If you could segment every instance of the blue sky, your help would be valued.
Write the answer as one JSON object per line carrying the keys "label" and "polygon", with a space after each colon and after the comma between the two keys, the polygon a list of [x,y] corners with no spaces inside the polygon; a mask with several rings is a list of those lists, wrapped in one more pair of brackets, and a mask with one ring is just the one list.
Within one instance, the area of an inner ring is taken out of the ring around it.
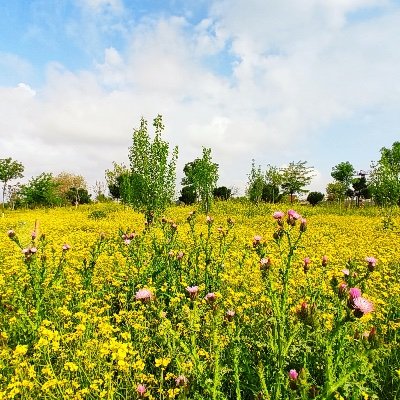
{"label": "blue sky", "polygon": [[161,112],[166,126],[165,135],[170,144],[179,146],[178,183],[185,163],[201,155],[202,146],[211,147],[214,159],[220,166],[220,184],[239,188],[243,194],[252,158],[264,168],[268,164],[283,166],[292,161],[307,160],[317,171],[310,189],[324,191],[333,166],[342,161],[350,161],[358,169],[368,169],[371,161],[379,159],[379,149],[400,139],[400,47],[400,5],[398,1],[384,0],[176,0],[133,1],[123,0],[16,0],[2,3],[0,10],[0,158],[11,157],[24,163],[26,179],[44,172],[58,173],[64,171],[84,175],[91,186],[96,181],[104,181],[104,172],[114,162],[126,162],[133,128],[138,126],[141,115],[150,120]]}

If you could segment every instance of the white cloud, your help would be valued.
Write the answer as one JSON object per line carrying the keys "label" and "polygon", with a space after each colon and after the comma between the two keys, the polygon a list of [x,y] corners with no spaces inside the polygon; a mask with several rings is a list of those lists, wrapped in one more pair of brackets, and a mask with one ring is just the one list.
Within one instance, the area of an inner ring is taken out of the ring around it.
{"label": "white cloud", "polygon": [[[0,89],[0,131],[14,134],[0,137],[0,147],[8,154],[32,166],[27,169],[33,176],[45,169],[57,172],[65,170],[82,174],[91,182],[101,179],[112,161],[125,162],[133,128],[138,126],[141,115],[150,120],[159,113],[163,114],[166,127],[165,136],[172,146],[178,144],[180,148],[179,173],[187,162],[201,155],[201,146],[212,147],[214,160],[220,164],[221,184],[244,188],[252,157],[263,166],[307,159],[319,170],[311,188],[323,191],[332,165],[328,169],[319,168],[316,158],[329,162],[329,149],[320,149],[317,155],[309,153],[310,144],[322,137],[324,130],[337,122],[363,117],[365,110],[391,109],[395,115],[400,115],[400,92],[397,88],[400,52],[394,38],[399,36],[400,12],[396,11],[351,23],[348,13],[364,7],[385,6],[384,1],[360,0],[352,2],[328,0],[267,2],[251,0],[244,7],[242,1],[217,2],[208,16],[194,27],[183,17],[165,17],[157,19],[144,19],[132,29],[127,46],[122,50],[109,45],[104,46],[104,59],[95,63],[93,70],[70,71],[57,64],[49,64],[46,82],[42,88],[31,89],[26,83],[18,87]],[[207,56],[226,55],[227,48],[235,61],[231,77],[218,75],[207,63]],[[86,6],[95,10],[110,7],[118,9],[120,2],[87,1]]]}

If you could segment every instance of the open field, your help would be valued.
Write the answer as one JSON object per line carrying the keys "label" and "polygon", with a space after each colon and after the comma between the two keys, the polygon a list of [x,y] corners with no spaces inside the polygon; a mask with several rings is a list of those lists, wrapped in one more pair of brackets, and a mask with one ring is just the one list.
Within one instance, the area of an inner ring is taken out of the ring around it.
{"label": "open field", "polygon": [[[400,217],[394,214],[394,229],[384,229],[378,208],[342,210],[303,206],[294,207],[307,220],[303,221],[295,214],[288,218],[288,205],[253,205],[237,202],[218,202],[209,219],[187,207],[173,207],[166,212],[165,219],[146,229],[143,216],[116,204],[71,208],[10,212],[0,219],[0,399],[173,399],[400,399],[400,235],[396,227],[400,226]],[[286,212],[283,217],[272,213],[279,210]]]}

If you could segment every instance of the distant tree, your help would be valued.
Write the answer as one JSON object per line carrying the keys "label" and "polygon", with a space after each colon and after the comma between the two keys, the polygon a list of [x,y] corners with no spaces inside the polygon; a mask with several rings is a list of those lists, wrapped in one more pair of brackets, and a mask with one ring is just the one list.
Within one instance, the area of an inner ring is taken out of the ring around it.
{"label": "distant tree", "polygon": [[343,189],[343,184],[339,182],[335,181],[328,184],[326,188],[327,198],[328,201],[337,201],[341,202],[344,198]]}
{"label": "distant tree", "polygon": [[194,204],[196,201],[196,193],[193,185],[186,185],[188,186],[183,186],[181,190],[181,195],[179,198],[179,200],[187,205]]}
{"label": "distant tree", "polygon": [[130,169],[128,202],[136,209],[145,213],[146,218],[148,222],[152,221],[155,214],[161,213],[172,201],[175,193],[176,162],[178,154],[178,147],[174,148],[170,155],[169,144],[161,138],[164,128],[161,115],[158,115],[153,121],[153,125],[155,129],[155,135],[152,141],[149,135],[146,120],[142,118],[139,129],[135,129],[133,135],[133,143],[129,150]]}
{"label": "distant tree", "polygon": [[[82,176],[67,172],[62,172],[52,179],[56,183],[58,195],[62,199],[64,203],[72,203],[73,205],[84,204],[85,198],[87,191],[87,184],[85,178]],[[79,198],[83,195],[83,199]]]}
{"label": "distant tree", "polygon": [[123,164],[118,164],[115,162],[113,162],[113,170],[105,170],[105,176],[109,192],[113,198],[118,200],[123,198],[127,199],[129,197],[130,177],[130,172],[128,168]]}
{"label": "distant tree", "polygon": [[347,162],[342,162],[333,167],[331,174],[332,177],[338,185],[336,187],[337,190],[342,192],[337,196],[340,203],[346,196],[350,197],[351,192],[349,192],[351,184],[352,184],[355,173],[356,172],[353,166],[350,162],[346,161]]}
{"label": "distant tree", "polygon": [[353,194],[356,198],[357,206],[360,202],[360,198],[367,199],[371,198],[371,192],[368,183],[364,174],[360,173],[360,177],[358,178],[353,179],[352,188],[353,186]]}
{"label": "distant tree", "polygon": [[95,196],[95,201],[100,202],[105,202],[109,200],[105,193],[106,193],[107,188],[104,182],[96,181],[94,187],[93,185],[93,189]]}
{"label": "distant tree", "polygon": [[27,184],[22,186],[21,190],[21,194],[22,202],[29,207],[48,206],[53,206],[60,205],[62,201],[59,195],[58,186],[53,177],[51,173],[43,173],[38,176],[30,180]]}
{"label": "distant tree", "polygon": [[319,203],[324,199],[324,195],[323,193],[314,191],[315,192],[310,192],[307,197],[307,201],[313,206],[314,206]]}
{"label": "distant tree", "polygon": [[202,158],[197,159],[190,163],[186,164],[184,171],[186,175],[186,180],[183,181],[192,185],[196,194],[196,198],[200,201],[201,208],[205,213],[209,213],[211,209],[213,200],[213,192],[216,186],[218,179],[218,164],[212,162],[211,152],[211,148],[204,148],[203,146]]}
{"label": "distant tree", "polygon": [[12,160],[12,158],[8,158],[4,159],[0,159],[0,180],[3,184],[2,193],[2,209],[4,213],[5,195],[8,182],[15,179],[23,177],[24,166],[20,162]]}
{"label": "distant tree", "polygon": [[263,200],[272,203],[279,201],[281,197],[280,191],[280,187],[282,183],[282,176],[281,171],[278,167],[274,166],[268,164],[265,174],[265,182],[266,184],[263,190]]}
{"label": "distant tree", "polygon": [[370,177],[370,186],[372,197],[376,203],[382,206],[392,206],[399,204],[400,198],[400,142],[394,142],[391,148],[386,148],[384,147],[380,150],[381,156],[380,160],[372,165],[372,171]]}
{"label": "distant tree", "polygon": [[224,186],[222,186],[214,189],[213,194],[214,198],[222,200],[228,200],[231,196],[231,190]]}
{"label": "distant tree", "polygon": [[70,203],[71,204],[76,206],[79,204],[89,204],[91,201],[91,196],[88,192],[88,190],[83,188],[75,188],[73,187],[65,194],[66,198]]}
{"label": "distant tree", "polygon": [[255,160],[253,158],[251,170],[248,176],[248,181],[246,190],[246,194],[249,200],[254,203],[258,203],[262,200],[263,190],[265,186],[265,179],[263,174],[261,170],[261,165],[256,168],[255,164]]}
{"label": "distant tree", "polygon": [[282,197],[282,195],[279,190],[279,187],[268,183],[264,185],[262,193],[262,200],[269,203],[275,203],[280,201]]}
{"label": "distant tree", "polygon": [[293,203],[293,195],[305,193],[309,192],[303,188],[311,182],[313,175],[313,167],[308,167],[306,161],[300,161],[296,163],[291,161],[287,167],[282,169],[282,182],[281,186],[285,194],[290,194],[291,203]]}

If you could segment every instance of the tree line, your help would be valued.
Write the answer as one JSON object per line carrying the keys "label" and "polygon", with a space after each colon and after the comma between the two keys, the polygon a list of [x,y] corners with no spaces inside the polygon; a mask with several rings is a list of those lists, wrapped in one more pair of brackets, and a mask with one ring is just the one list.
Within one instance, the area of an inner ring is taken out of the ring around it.
{"label": "tree line", "polygon": [[[162,137],[164,127],[161,115],[153,119],[154,138],[148,133],[148,122],[142,118],[138,129],[134,129],[132,141],[128,154],[129,166],[113,162],[113,168],[104,172],[110,197],[121,201],[144,213],[149,222],[175,200],[176,165],[179,151],[177,145],[170,151],[169,144]],[[341,162],[332,168],[331,176],[334,180],[326,186],[326,200],[342,203],[346,198],[356,199],[357,204],[364,199],[373,199],[376,204],[383,206],[391,206],[400,204],[400,142],[394,142],[390,148],[383,147],[380,151],[380,159],[371,165],[370,173],[362,171],[357,172],[352,164],[348,161]],[[0,182],[2,182],[2,202],[3,212],[6,203],[11,208],[19,207],[56,206],[68,204],[75,205],[89,203],[91,199],[86,181],[82,176],[64,172],[56,176],[49,173],[43,173],[33,178],[25,185],[11,183],[17,179],[23,177],[24,167],[21,163],[10,158],[0,159]],[[281,168],[269,164],[264,171],[253,159],[248,177],[246,196],[251,202],[278,202],[287,195],[292,203],[297,196],[308,194],[307,199],[313,206],[325,198],[325,194],[318,192],[309,192],[306,188],[311,182],[314,176],[314,168],[307,165],[306,161],[290,162],[288,166]],[[209,212],[215,198],[226,200],[231,197],[232,190],[224,186],[217,187],[219,165],[212,160],[211,149],[203,147],[201,156],[186,164],[183,170],[184,174],[179,200],[186,204],[199,203],[200,207],[205,213]],[[96,183],[95,192],[95,199],[99,201],[108,200],[102,183]]]}

